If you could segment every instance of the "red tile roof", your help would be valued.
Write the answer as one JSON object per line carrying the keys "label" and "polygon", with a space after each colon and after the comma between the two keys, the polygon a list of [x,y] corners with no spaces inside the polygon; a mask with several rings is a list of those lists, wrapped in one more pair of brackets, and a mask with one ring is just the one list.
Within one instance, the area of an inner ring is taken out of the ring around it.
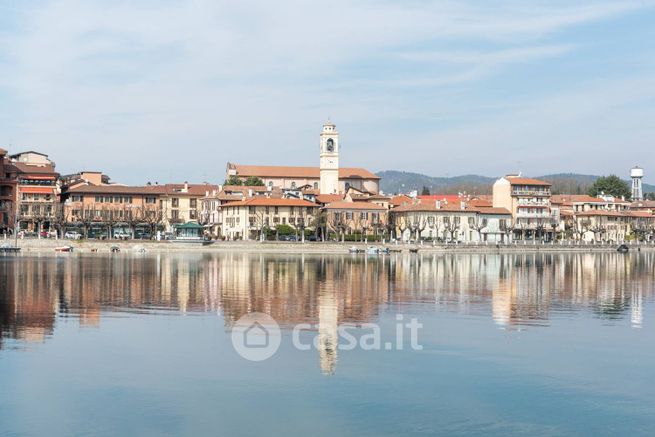
{"label": "red tile roof", "polygon": [[29,164],[18,162],[13,162],[12,164],[20,173],[27,174],[38,174],[51,175],[55,176],[59,174],[54,171],[54,167],[50,164],[44,165],[39,165]]}
{"label": "red tile roof", "polygon": [[68,193],[75,194],[124,194],[147,195],[158,195],[162,193],[152,190],[152,186],[136,186],[114,185],[90,185],[83,185],[72,187],[68,191]]}
{"label": "red tile roof", "polygon": [[[285,178],[295,178],[320,179],[320,167],[282,166],[267,166],[243,165],[233,164],[233,168],[237,171],[237,176],[242,177],[255,176],[262,177]],[[381,179],[377,175],[363,168],[339,168],[339,179]]]}
{"label": "red tile roof", "polygon": [[525,185],[548,186],[553,185],[547,182],[535,179],[522,177],[512,176],[506,176],[505,178],[509,181],[511,185]]}
{"label": "red tile roof", "polygon": [[325,209],[336,210],[367,210],[382,211],[386,211],[386,208],[375,203],[361,202],[336,201],[328,204],[324,207]]}
{"label": "red tile roof", "polygon": [[320,194],[316,196],[316,200],[318,203],[325,204],[333,202],[340,201],[344,199],[344,196],[340,194]]}
{"label": "red tile roof", "polygon": [[473,209],[477,209],[478,213],[482,214],[505,215],[511,215],[511,212],[505,208],[491,207],[479,207]]}
{"label": "red tile roof", "polygon": [[182,191],[185,189],[185,184],[181,184],[176,184],[152,185],[144,187],[154,192],[171,196],[205,196],[206,192],[219,191],[219,186],[212,184],[187,184],[186,191]]}
{"label": "red tile roof", "polygon": [[586,195],[551,195],[551,203],[558,204],[566,204],[570,205],[574,203],[612,203],[599,198]]}
{"label": "red tile roof", "polygon": [[399,206],[406,203],[411,202],[412,200],[409,196],[403,195],[397,195],[399,196],[395,196],[391,197],[390,204],[393,206]]}
{"label": "red tile roof", "polygon": [[254,197],[240,201],[230,202],[221,206],[287,206],[310,207],[317,207],[317,205],[311,202],[305,200],[299,199],[278,198],[258,197]]}

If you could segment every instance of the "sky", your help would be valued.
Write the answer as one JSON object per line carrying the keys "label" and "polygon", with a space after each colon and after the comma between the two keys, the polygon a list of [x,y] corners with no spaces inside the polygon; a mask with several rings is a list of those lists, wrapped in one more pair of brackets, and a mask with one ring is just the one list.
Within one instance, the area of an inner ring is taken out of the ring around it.
{"label": "sky", "polygon": [[404,170],[438,176],[472,174],[495,176],[518,171],[534,176],[563,172],[627,175],[636,163],[646,170],[645,182],[655,183],[655,1],[440,1],[418,0],[378,1],[240,1],[198,0],[28,1],[0,0],[0,146],[13,153],[34,149],[50,155],[60,173],[99,169],[119,183],[224,181],[226,162],[267,165],[319,165],[318,142],[322,124],[330,117],[341,136],[341,165],[372,170]]}

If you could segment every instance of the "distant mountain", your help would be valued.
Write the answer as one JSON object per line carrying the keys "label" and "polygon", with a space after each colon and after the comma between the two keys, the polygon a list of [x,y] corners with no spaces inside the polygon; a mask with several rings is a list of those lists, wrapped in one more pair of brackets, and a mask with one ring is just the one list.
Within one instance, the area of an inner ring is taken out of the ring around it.
{"label": "distant mountain", "polygon": [[[490,194],[494,182],[498,178],[475,175],[466,175],[451,177],[433,177],[417,173],[389,170],[376,173],[382,178],[380,188],[386,193],[404,193],[416,190],[420,193],[423,187],[427,187],[431,193],[450,194],[465,192],[472,194]],[[586,193],[588,189],[599,176],[570,173],[560,173],[540,176],[536,176],[537,179],[545,180],[553,184],[553,193],[580,194]],[[655,185],[644,184],[644,192],[655,192]]]}

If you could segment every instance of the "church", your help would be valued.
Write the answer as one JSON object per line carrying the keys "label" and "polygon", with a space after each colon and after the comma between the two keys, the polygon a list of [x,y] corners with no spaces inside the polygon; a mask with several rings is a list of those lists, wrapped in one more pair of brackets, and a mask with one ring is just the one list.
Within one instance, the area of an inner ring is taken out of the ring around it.
{"label": "church", "polygon": [[257,177],[263,180],[267,187],[278,187],[284,189],[300,189],[305,188],[313,191],[317,194],[341,194],[347,192],[350,187],[363,193],[378,194],[380,177],[363,168],[348,168],[339,166],[340,147],[339,136],[336,125],[329,121],[323,125],[319,141],[319,153],[320,163],[318,167],[242,165],[231,163],[227,163],[226,180],[233,176],[244,180],[249,177]]}

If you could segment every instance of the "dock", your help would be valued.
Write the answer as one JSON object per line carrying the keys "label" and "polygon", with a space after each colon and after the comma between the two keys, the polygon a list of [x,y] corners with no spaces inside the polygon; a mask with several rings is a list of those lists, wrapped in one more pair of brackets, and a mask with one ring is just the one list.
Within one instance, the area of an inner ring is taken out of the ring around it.
{"label": "dock", "polygon": [[19,252],[21,248],[19,247],[0,247],[0,253],[17,253]]}

